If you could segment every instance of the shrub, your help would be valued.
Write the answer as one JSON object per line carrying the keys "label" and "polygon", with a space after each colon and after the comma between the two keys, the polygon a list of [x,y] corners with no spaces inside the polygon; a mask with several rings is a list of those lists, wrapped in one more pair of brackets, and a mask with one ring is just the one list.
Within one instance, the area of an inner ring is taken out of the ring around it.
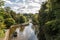
{"label": "shrub", "polygon": [[0,16],[0,22],[1,24],[4,20],[3,16]]}
{"label": "shrub", "polygon": [[26,21],[26,17],[24,16],[20,16],[22,15],[18,16],[16,22],[20,23],[19,24],[27,22]]}
{"label": "shrub", "polygon": [[5,23],[7,28],[10,28],[11,25],[15,24],[15,20],[11,18],[9,18],[5,19],[5,20],[4,24]]}
{"label": "shrub", "polygon": [[45,27],[45,33],[49,35],[50,36],[55,36],[59,33],[60,27],[60,21],[58,20],[51,20],[53,21],[49,21],[46,23],[44,29]]}

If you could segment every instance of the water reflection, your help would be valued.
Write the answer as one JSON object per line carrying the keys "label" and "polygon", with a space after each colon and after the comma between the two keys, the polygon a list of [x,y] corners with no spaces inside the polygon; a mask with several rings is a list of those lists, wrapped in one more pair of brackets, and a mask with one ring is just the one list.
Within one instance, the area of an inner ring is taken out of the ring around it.
{"label": "water reflection", "polygon": [[17,30],[16,30],[18,34],[17,40],[38,40],[33,29],[32,30],[32,25],[34,24],[30,23],[29,24],[29,25],[25,27],[24,31],[22,33],[19,29],[18,27]]}

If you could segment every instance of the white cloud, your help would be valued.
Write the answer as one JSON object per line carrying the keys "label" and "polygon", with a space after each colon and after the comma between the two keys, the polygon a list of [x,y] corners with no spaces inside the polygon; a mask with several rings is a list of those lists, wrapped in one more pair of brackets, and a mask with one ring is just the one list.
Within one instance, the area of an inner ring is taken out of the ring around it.
{"label": "white cloud", "polygon": [[41,4],[35,3],[29,3],[29,5],[34,6],[39,6]]}
{"label": "white cloud", "polygon": [[40,0],[33,0],[36,2],[40,2]]}
{"label": "white cloud", "polygon": [[11,1],[5,0],[6,3],[13,4]]}
{"label": "white cloud", "polygon": [[[46,0],[17,0],[14,2],[9,1],[11,0],[5,0],[5,6],[10,6],[12,9],[13,10],[17,12],[18,14],[18,12],[25,13],[38,13],[38,11],[40,8],[42,2]],[[24,2],[21,2],[22,1]]]}
{"label": "white cloud", "polygon": [[7,0],[2,0],[5,1]]}
{"label": "white cloud", "polygon": [[16,6],[14,7],[13,8],[13,9],[17,9],[20,8]]}
{"label": "white cloud", "polygon": [[16,0],[17,3],[19,0]]}

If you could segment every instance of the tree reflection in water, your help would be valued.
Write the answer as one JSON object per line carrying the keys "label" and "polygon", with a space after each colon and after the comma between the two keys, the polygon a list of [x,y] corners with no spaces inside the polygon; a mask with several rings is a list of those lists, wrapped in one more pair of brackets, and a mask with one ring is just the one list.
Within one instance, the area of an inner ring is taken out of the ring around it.
{"label": "tree reflection in water", "polygon": [[30,23],[29,24],[29,25],[25,27],[26,28],[22,31],[23,32],[19,31],[19,28],[16,30],[18,34],[17,40],[38,40],[36,35],[35,34],[34,30],[32,29],[32,25],[34,24]]}

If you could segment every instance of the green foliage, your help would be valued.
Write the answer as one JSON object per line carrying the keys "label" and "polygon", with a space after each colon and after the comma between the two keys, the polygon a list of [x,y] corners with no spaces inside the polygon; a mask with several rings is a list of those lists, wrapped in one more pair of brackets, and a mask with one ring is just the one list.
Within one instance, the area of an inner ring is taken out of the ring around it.
{"label": "green foliage", "polygon": [[[28,21],[26,15],[25,17],[22,13],[22,15],[18,14],[16,14],[16,12],[10,9],[12,8],[8,7],[2,8],[3,4],[4,6],[4,1],[2,0],[0,0],[0,37],[3,37],[5,33],[4,34],[5,31],[3,30],[7,28],[8,29],[13,25],[16,23],[16,24],[20,23],[18,24],[24,23]],[[16,28],[11,29],[13,30],[11,33],[13,33],[14,30],[15,32],[15,30]]]}
{"label": "green foliage", "polygon": [[12,18],[11,13],[10,15],[11,9],[10,7],[6,7],[4,8],[5,12],[4,16],[5,20],[7,18]]}
{"label": "green foliage", "polygon": [[39,23],[38,20],[38,14],[34,14],[32,17],[32,23],[34,24],[38,24]]}
{"label": "green foliage", "polygon": [[7,13],[10,13],[11,9],[10,7],[6,7],[4,8]]}
{"label": "green foliage", "polygon": [[0,0],[0,7],[4,5],[4,1],[2,0]]}
{"label": "green foliage", "polygon": [[43,30],[45,22],[49,21],[48,20],[48,15],[47,17],[48,13],[47,15],[48,12],[45,10],[49,7],[46,7],[47,3],[48,2],[44,2],[43,4],[42,2],[41,9],[39,11],[39,17],[38,15],[39,21],[38,19],[39,23],[39,28],[38,39],[41,40],[46,40],[45,36],[44,29]]}
{"label": "green foliage", "polygon": [[0,28],[2,28],[0,29],[5,28],[4,19],[1,15],[0,18]]}
{"label": "green foliage", "polygon": [[5,20],[4,24],[5,23],[7,28],[10,28],[11,25],[15,24],[15,20],[11,18],[9,18],[5,19]]}
{"label": "green foliage", "polygon": [[[60,4],[59,6],[60,2],[59,0],[48,0],[47,3],[43,3],[39,12],[39,25],[40,23],[39,27],[40,25],[39,30],[40,31],[38,37],[39,35],[39,40],[44,40],[45,37],[45,40],[60,40],[59,37],[60,39],[60,37],[57,36],[60,36],[60,20],[59,22],[60,18]],[[59,1],[59,2],[58,3],[58,1]],[[43,35],[44,35],[44,36],[43,37]]]}
{"label": "green foliage", "polygon": [[58,35],[60,28],[60,21],[58,20],[51,20],[53,21],[48,21],[45,25],[45,32],[47,35],[54,36]]}
{"label": "green foliage", "polygon": [[5,13],[3,8],[0,8],[0,16],[4,16]]}
{"label": "green foliage", "polygon": [[4,20],[3,16],[0,16],[0,23],[3,22],[4,22]]}
{"label": "green foliage", "polygon": [[8,18],[12,18],[10,17],[12,16],[7,13],[5,13],[3,17],[4,17],[4,19]]}
{"label": "green foliage", "polygon": [[25,16],[20,16],[18,20],[20,24],[21,23],[25,23],[26,20]]}
{"label": "green foliage", "polygon": [[4,16],[3,18],[4,14],[4,9],[1,7],[4,5],[4,1],[2,0],[0,0],[0,37],[4,37],[5,35],[4,30],[5,26],[4,21]]}
{"label": "green foliage", "polygon": [[4,30],[3,29],[1,30],[0,28],[0,38],[1,38],[5,36]]}
{"label": "green foliage", "polygon": [[3,16],[0,16],[0,37],[4,37],[4,35],[5,35],[3,30],[5,27],[4,20]]}
{"label": "green foliage", "polygon": [[10,12],[11,17],[15,20],[16,20],[16,11],[15,13],[12,9]]}

